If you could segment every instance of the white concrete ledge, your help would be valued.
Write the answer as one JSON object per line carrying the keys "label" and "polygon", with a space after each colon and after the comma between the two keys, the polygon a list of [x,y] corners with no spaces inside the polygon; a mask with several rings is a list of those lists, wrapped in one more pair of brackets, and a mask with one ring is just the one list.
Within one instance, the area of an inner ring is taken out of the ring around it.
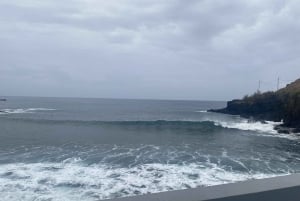
{"label": "white concrete ledge", "polygon": [[292,175],[276,177],[267,179],[253,180],[231,184],[227,184],[215,186],[207,187],[202,187],[191,189],[174,191],[151,194],[143,195],[139,196],[122,198],[106,200],[107,201],[300,201],[300,174],[292,174]]}

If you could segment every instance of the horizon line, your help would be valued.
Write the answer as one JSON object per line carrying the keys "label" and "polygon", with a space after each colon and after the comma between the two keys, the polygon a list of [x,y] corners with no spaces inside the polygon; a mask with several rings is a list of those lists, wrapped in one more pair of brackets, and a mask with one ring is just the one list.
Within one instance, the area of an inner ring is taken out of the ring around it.
{"label": "horizon line", "polygon": [[2,95],[4,96],[0,96],[1,97],[16,97],[33,98],[69,98],[86,99],[105,99],[110,100],[108,99],[115,100],[144,100],[161,101],[202,101],[219,102],[226,102],[229,100],[213,100],[195,99],[177,99],[159,98],[132,98],[108,97],[87,97],[69,96],[44,96],[26,95]]}

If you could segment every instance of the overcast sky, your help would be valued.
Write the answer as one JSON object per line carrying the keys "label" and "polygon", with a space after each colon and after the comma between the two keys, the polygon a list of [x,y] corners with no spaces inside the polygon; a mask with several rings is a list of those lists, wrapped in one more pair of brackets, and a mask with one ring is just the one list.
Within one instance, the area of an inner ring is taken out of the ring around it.
{"label": "overcast sky", "polygon": [[0,0],[0,95],[90,97],[126,98],[189,99],[216,100],[226,100],[243,96],[257,90],[258,80],[262,80],[262,90],[276,89],[277,76],[280,76],[281,86],[292,80],[300,77],[300,5],[299,0],[140,0]]}

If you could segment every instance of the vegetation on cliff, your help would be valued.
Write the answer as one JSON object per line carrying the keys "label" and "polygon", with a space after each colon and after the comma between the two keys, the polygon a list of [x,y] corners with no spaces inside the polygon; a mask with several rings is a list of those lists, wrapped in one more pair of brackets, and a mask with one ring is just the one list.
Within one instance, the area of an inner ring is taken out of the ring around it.
{"label": "vegetation on cliff", "polygon": [[251,117],[260,120],[283,121],[283,126],[289,127],[300,128],[300,78],[292,83],[281,89],[275,92],[268,92],[262,93],[258,92],[250,96],[246,96],[242,99],[229,101],[226,108],[223,109],[213,110],[210,111],[244,116],[242,117]]}

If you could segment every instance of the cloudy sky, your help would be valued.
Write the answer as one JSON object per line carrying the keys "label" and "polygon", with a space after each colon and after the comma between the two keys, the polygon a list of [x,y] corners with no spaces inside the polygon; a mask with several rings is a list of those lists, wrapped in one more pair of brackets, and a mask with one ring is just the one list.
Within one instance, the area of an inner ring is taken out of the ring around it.
{"label": "cloudy sky", "polygon": [[257,90],[258,80],[262,80],[261,90],[272,90],[276,88],[276,80],[280,75],[280,86],[300,77],[300,4],[298,0],[183,0],[32,0],[0,0],[0,95],[90,97],[127,98],[190,99],[215,100],[225,100],[239,97]]}

